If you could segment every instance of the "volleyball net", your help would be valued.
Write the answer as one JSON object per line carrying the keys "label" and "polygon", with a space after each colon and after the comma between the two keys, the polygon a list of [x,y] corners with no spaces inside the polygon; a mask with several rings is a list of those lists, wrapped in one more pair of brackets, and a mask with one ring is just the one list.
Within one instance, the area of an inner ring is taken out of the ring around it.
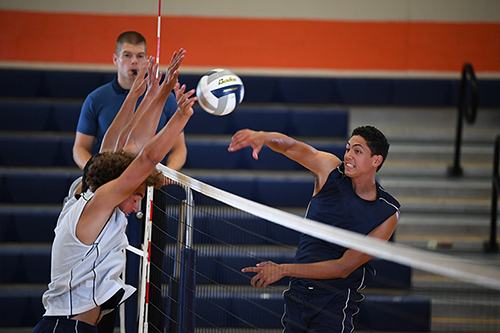
{"label": "volleyball net", "polygon": [[289,278],[284,278],[265,288],[252,287],[249,282],[254,274],[242,273],[241,269],[265,261],[288,264],[293,261],[300,234],[305,233],[323,240],[375,256],[371,261],[378,274],[363,292],[366,297],[355,320],[356,331],[441,332],[496,332],[500,330],[500,268],[481,262],[468,260],[404,246],[395,242],[385,242],[310,220],[296,214],[266,206],[222,190],[158,164],[158,169],[174,183],[159,190],[148,189],[144,249],[148,249],[148,260],[143,260],[139,290],[139,332],[280,332],[282,328],[281,319],[284,307],[283,292],[287,287]]}

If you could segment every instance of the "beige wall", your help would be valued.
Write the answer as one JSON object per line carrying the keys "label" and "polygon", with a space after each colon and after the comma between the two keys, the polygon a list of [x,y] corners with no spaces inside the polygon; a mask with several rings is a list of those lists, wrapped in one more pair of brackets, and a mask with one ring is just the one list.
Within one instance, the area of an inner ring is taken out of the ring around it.
{"label": "beige wall", "polygon": [[[216,17],[269,18],[299,18],[320,20],[379,21],[430,21],[453,22],[500,22],[500,0],[494,0],[186,0],[182,1],[162,0],[162,15]],[[147,15],[157,15],[159,0],[7,0],[0,0],[0,9],[11,9],[37,11],[85,13],[93,13]]]}

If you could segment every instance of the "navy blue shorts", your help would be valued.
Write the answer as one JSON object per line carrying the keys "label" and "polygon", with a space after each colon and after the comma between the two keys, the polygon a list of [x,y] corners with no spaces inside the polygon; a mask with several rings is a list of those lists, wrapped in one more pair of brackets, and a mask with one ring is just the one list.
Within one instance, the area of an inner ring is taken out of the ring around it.
{"label": "navy blue shorts", "polygon": [[358,313],[360,304],[365,297],[357,291],[352,289],[342,289],[327,294],[310,291],[302,291],[292,287],[284,292],[285,306],[285,311],[282,319],[282,323],[284,327],[284,333],[339,332],[337,333],[352,332],[354,329],[353,316]]}
{"label": "navy blue shorts", "polygon": [[68,332],[75,333],[75,332],[82,333],[98,333],[97,327],[84,322],[70,319],[60,316],[57,317],[53,316],[44,316],[40,322],[36,326],[33,331],[33,333],[43,333],[47,332],[54,333],[64,333]]}

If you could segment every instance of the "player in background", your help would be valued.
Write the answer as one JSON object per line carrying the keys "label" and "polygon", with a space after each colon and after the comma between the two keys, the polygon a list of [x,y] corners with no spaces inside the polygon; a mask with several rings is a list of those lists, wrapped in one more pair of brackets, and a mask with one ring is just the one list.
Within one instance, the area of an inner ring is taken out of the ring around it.
{"label": "player in background", "polygon": [[[112,61],[117,68],[117,75],[113,81],[98,88],[88,95],[83,105],[79,119],[73,149],[73,158],[78,167],[83,170],[83,168],[92,155],[94,145],[100,148],[104,136],[121,107],[130,90],[139,70],[147,59],[147,46],[145,38],[139,33],[134,31],[123,32],[117,39]],[[166,165],[175,170],[180,170],[186,161],[187,152],[183,131],[178,137],[167,158]],[[171,92],[166,102],[160,119],[157,132],[164,126],[177,109],[176,96]],[[139,97],[138,102],[140,103],[143,97]]]}
{"label": "player in background", "polygon": [[[43,301],[46,312],[42,319],[35,328],[33,332],[97,332],[97,325],[103,316],[130,297],[135,288],[124,283],[120,277],[123,273],[125,262],[125,249],[128,244],[125,228],[127,223],[126,215],[136,211],[148,185],[161,186],[164,178],[155,168],[172,147],[193,113],[192,106],[196,100],[193,89],[179,98],[179,108],[165,127],[155,136],[155,132],[162,108],[177,81],[178,71],[186,52],[182,49],[173,54],[162,85],[146,107],[135,113],[129,111],[126,103],[111,126],[103,143],[102,152],[92,157],[84,175],[88,190],[84,193],[79,193],[66,202],[61,213],[55,230],[56,234],[52,247],[51,274],[51,282],[43,297]],[[130,95],[130,103],[145,87],[145,65],[138,73],[138,77]]]}
{"label": "player in background", "polygon": [[[259,132],[246,129],[237,132],[233,137],[228,150],[233,152],[248,146],[253,147],[253,156],[256,160],[260,151],[264,145],[288,157],[313,172],[315,178],[314,191],[306,213],[306,218],[387,241],[395,230],[400,214],[400,204],[378,184],[374,177],[388,156],[389,144],[384,135],[376,128],[369,126],[355,128],[347,143],[343,161],[331,153],[320,151],[309,145],[279,133]],[[302,233],[293,263],[276,264],[271,261],[259,263],[254,267],[243,268],[243,272],[256,272],[251,281],[252,286],[264,287],[284,277],[291,277],[289,287],[284,294],[286,307],[283,318],[284,332],[350,332],[354,329],[353,317],[359,310],[359,304],[365,297],[358,291],[364,288],[374,275],[374,270],[368,262],[372,256],[323,241]]]}

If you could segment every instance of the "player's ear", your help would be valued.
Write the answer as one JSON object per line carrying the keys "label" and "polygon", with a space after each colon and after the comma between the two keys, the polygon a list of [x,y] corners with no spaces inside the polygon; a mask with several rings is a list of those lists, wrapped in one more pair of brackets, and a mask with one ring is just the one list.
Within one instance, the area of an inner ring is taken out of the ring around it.
{"label": "player's ear", "polygon": [[114,53],[112,58],[114,66],[115,65],[117,65],[118,56]]}
{"label": "player's ear", "polygon": [[373,164],[374,167],[379,167],[377,166],[381,165],[381,164],[383,160],[383,156],[381,155],[374,155]]}

